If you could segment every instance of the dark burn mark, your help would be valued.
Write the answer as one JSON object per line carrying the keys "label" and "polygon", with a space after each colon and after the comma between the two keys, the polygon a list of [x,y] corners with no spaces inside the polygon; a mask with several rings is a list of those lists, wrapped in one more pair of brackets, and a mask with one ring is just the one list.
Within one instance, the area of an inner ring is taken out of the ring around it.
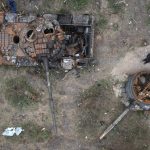
{"label": "dark burn mark", "polygon": [[143,59],[144,64],[146,64],[150,62],[150,53],[145,57],[147,58]]}

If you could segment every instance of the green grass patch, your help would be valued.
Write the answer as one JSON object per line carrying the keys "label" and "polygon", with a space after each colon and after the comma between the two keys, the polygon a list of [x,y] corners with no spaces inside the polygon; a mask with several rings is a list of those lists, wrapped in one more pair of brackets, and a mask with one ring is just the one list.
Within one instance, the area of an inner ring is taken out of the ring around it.
{"label": "green grass patch", "polygon": [[8,101],[11,105],[20,109],[21,109],[36,103],[39,101],[39,94],[37,92],[31,85],[27,80],[26,78],[22,76],[22,77],[13,78],[9,79],[6,80],[5,85],[6,83],[5,92],[5,96]]}
{"label": "green grass patch", "polygon": [[103,15],[100,15],[99,18],[98,22],[97,20],[97,25],[99,29],[105,29],[107,26],[108,22],[107,18]]}
{"label": "green grass patch", "polygon": [[112,27],[113,31],[118,31],[119,27],[118,23],[114,23]]}
{"label": "green grass patch", "polygon": [[[95,84],[84,91],[80,96],[81,104],[78,111],[78,117],[77,130],[79,134],[80,137],[84,138],[87,137],[85,136],[90,137],[91,140],[95,139],[99,133],[100,126],[101,127],[104,123],[104,122],[101,117],[100,119],[100,114],[104,114],[105,108],[107,108],[107,105],[111,102],[111,98],[110,95],[112,92],[111,81],[107,80],[101,80],[95,83]],[[103,107],[103,111],[102,109]]]}
{"label": "green grass patch", "polygon": [[87,5],[89,2],[89,0],[67,0],[68,5],[75,10],[79,10],[84,8],[86,5],[87,7]]}
{"label": "green grass patch", "polygon": [[58,12],[58,13],[63,14],[71,14],[70,10],[64,7],[65,8],[61,8]]}
{"label": "green grass patch", "polygon": [[150,2],[147,6],[146,4],[146,10],[149,15],[150,11]]}
{"label": "green grass patch", "polygon": [[102,88],[106,89],[110,87],[109,82],[110,81],[104,80],[99,80],[101,81],[97,81],[94,85],[87,89],[82,93],[81,94],[81,100],[83,100],[91,98],[97,98],[97,95],[98,97],[101,93]]}
{"label": "green grass patch", "polygon": [[21,124],[18,126],[20,126],[25,130],[18,136],[14,135],[13,137],[6,137],[6,139],[7,139],[14,142],[18,143],[27,142],[29,143],[34,142],[45,142],[45,141],[50,139],[52,136],[51,130],[50,132],[49,130],[38,125],[32,122],[28,122],[26,123]]}
{"label": "green grass patch", "polygon": [[112,11],[115,15],[116,14],[123,12],[125,5],[123,2],[119,2],[118,0],[108,0],[108,6]]}
{"label": "green grass patch", "polygon": [[149,16],[146,20],[146,25],[148,25],[149,27],[150,23],[150,18]]}

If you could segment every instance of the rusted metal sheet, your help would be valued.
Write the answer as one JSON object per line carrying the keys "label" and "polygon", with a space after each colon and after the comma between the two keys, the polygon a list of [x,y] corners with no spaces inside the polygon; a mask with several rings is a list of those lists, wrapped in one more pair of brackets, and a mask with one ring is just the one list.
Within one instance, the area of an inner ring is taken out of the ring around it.
{"label": "rusted metal sheet", "polygon": [[133,93],[135,97],[135,101],[136,100],[143,103],[148,104],[150,104],[150,73],[145,72],[141,72],[139,73],[135,75],[134,74],[133,85]]}
{"label": "rusted metal sheet", "polygon": [[150,110],[150,73],[148,72],[139,72],[139,73],[129,76],[128,81],[127,81],[125,89],[127,97],[128,97],[128,102],[133,105],[132,106],[131,109],[134,110]]}

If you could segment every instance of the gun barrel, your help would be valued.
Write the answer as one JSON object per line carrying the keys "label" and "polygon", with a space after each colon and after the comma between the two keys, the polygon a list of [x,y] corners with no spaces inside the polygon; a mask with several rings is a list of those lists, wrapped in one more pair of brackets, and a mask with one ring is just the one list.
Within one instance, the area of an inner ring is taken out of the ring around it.
{"label": "gun barrel", "polygon": [[55,108],[54,101],[52,95],[52,88],[49,75],[48,60],[48,59],[49,58],[45,57],[44,56],[43,61],[45,67],[47,82],[47,84],[49,96],[49,101],[51,112],[53,124],[53,130],[56,135],[57,133],[57,128],[56,121]]}
{"label": "gun barrel", "polygon": [[100,137],[100,141],[101,140],[114,128],[125,116],[125,115],[129,112],[130,108],[126,108],[128,109],[125,109],[121,115],[108,127]]}

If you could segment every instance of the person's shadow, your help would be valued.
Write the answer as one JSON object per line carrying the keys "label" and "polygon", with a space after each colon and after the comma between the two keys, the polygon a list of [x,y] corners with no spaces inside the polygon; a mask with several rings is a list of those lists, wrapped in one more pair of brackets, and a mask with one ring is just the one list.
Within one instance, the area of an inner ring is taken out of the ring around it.
{"label": "person's shadow", "polygon": [[146,58],[141,61],[145,62],[143,63],[146,64],[150,62],[150,52],[146,57]]}

